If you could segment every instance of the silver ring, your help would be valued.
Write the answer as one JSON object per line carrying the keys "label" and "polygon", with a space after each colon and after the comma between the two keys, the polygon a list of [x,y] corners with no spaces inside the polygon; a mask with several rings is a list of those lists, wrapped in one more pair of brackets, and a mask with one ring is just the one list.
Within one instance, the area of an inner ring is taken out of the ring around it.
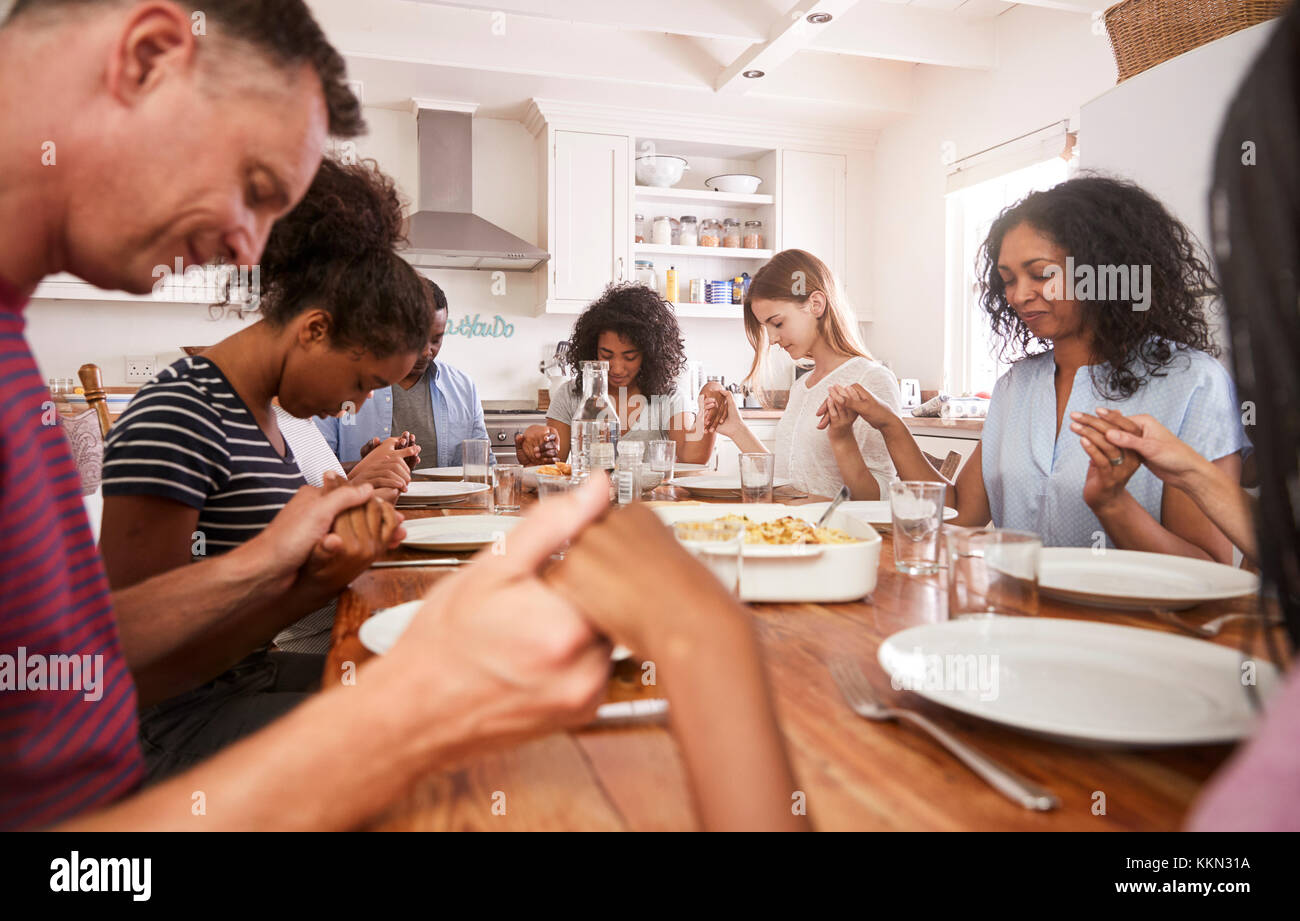
{"label": "silver ring", "polygon": [[1125,460],[1124,452],[1122,448],[1119,457],[1115,458],[1109,458],[1109,461],[1112,466],[1121,466]]}

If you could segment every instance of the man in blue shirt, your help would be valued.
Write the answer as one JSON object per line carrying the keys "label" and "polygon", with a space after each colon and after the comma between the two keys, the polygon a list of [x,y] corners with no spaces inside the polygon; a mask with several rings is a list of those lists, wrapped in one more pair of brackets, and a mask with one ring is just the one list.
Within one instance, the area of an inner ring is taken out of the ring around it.
{"label": "man in blue shirt", "polygon": [[462,461],[462,442],[467,439],[487,439],[486,425],[475,385],[466,373],[436,360],[444,338],[448,317],[448,304],[444,292],[427,277],[426,282],[435,305],[434,322],[425,351],[405,377],[394,385],[374,391],[371,398],[352,414],[315,420],[330,447],[347,470],[383,440],[397,433],[420,449],[416,456],[407,458],[412,467],[443,467],[460,465]]}

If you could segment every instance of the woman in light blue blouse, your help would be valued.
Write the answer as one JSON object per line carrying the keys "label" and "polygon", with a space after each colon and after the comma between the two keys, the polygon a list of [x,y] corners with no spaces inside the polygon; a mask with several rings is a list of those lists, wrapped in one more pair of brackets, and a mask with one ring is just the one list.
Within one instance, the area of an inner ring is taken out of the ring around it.
{"label": "woman in light blue blouse", "polygon": [[[1150,415],[1232,478],[1240,479],[1241,451],[1249,447],[1232,381],[1218,361],[1200,299],[1215,286],[1191,235],[1158,201],[1134,184],[1089,175],[1028,196],[996,219],[980,252],[981,302],[1003,357],[1017,359],[995,386],[980,445],[948,490],[948,504],[958,509],[958,525],[995,526],[1037,532],[1047,546],[1104,546],[1169,553],[1232,562],[1232,545],[1185,494],[1165,487],[1134,455],[1109,442],[1107,412]],[[864,392],[834,388],[824,407],[823,425],[831,405],[857,413],[882,432],[901,479],[940,480],[901,420]]]}

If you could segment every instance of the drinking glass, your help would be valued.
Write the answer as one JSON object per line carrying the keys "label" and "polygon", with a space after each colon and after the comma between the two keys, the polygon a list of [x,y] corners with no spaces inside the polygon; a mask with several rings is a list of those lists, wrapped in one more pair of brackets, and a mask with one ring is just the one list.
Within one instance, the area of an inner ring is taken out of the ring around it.
{"label": "drinking glass", "polygon": [[929,575],[937,573],[940,567],[940,541],[946,484],[927,481],[894,481],[890,490],[893,541],[896,567],[898,571],[915,575]]}
{"label": "drinking glass", "polygon": [[721,583],[737,597],[741,597],[741,583],[743,564],[743,552],[746,524],[737,517],[729,519],[683,520],[673,523],[674,534],[683,545],[708,568]]}
{"label": "drinking glass", "polygon": [[491,452],[490,442],[486,439],[466,439],[462,444],[463,481],[467,482],[484,483],[491,487],[489,463]]}
{"label": "drinking glass", "polygon": [[775,454],[764,453],[742,453],[739,457],[739,466],[742,503],[772,503],[775,459]]}
{"label": "drinking glass", "polygon": [[670,440],[651,440],[648,444],[648,455],[645,459],[653,471],[663,474],[662,479],[665,483],[673,477],[675,465],[675,442]]}
{"label": "drinking glass", "polygon": [[945,529],[946,556],[948,569],[948,599],[950,619],[998,614],[1030,616],[1038,614],[1038,571],[1042,545],[1038,534],[1003,529],[981,530],[949,527]]}
{"label": "drinking glass", "polygon": [[[537,488],[539,502],[544,502],[551,498],[561,496],[581,487],[586,482],[587,474],[581,470],[570,476],[537,474]],[[552,555],[553,559],[563,559],[570,542],[566,540]]]}
{"label": "drinking glass", "polygon": [[508,463],[494,465],[492,472],[495,508],[497,513],[506,512],[514,512],[520,509],[523,484],[523,465]]}

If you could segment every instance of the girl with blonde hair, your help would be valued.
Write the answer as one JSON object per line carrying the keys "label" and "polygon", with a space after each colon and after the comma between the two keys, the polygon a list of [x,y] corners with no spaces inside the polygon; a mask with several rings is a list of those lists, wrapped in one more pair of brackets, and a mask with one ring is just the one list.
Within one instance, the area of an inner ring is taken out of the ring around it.
{"label": "girl with blonde hair", "polygon": [[[803,250],[785,250],[778,253],[754,275],[744,306],[745,330],[755,354],[746,383],[755,386],[761,376],[770,346],[782,347],[795,362],[811,361],[814,369],[793,384],[785,411],[777,427],[775,444],[776,476],[789,478],[795,488],[813,495],[832,495],[847,484],[854,500],[884,499],[896,472],[881,435],[862,419],[833,405],[830,425],[819,431],[818,409],[826,402],[832,386],[847,387],[858,384],[896,412],[901,412],[901,398],[895,374],[871,356],[858,335],[856,322],[831,271],[820,259]],[[718,390],[724,403],[713,425],[745,452],[768,451],[744,422],[727,390]]]}

